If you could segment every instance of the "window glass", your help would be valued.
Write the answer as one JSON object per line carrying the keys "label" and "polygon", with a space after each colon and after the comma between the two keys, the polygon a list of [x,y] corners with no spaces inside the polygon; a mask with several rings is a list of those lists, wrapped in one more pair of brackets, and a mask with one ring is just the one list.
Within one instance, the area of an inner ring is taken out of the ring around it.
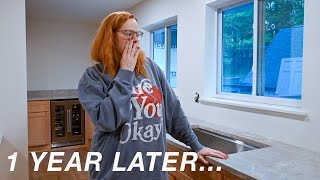
{"label": "window glass", "polygon": [[169,27],[170,36],[169,40],[170,38],[170,76],[169,80],[171,87],[175,88],[176,87],[177,75],[177,25],[172,25],[174,26]]}
{"label": "window glass", "polygon": [[257,95],[263,96],[298,99],[301,99],[302,71],[303,51],[304,12],[304,0],[292,0],[288,1],[284,0],[267,0],[259,2],[259,47],[260,47],[258,55],[258,74],[260,74],[258,80]]}
{"label": "window glass", "polygon": [[166,52],[165,35],[165,28],[162,29],[158,29],[160,30],[153,31],[153,59],[163,71],[166,76]]}
{"label": "window glass", "polygon": [[236,7],[224,10],[221,12],[222,18],[222,45],[221,49],[222,53],[221,58],[222,59],[221,66],[221,92],[237,93],[242,94],[252,94],[252,76],[253,54],[253,24],[254,10],[253,1]]}

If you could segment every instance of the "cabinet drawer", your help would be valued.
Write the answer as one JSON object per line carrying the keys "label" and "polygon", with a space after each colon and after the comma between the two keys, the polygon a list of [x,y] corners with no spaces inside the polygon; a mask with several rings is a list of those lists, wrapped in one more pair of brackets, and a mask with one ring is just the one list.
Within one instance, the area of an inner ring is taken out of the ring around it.
{"label": "cabinet drawer", "polygon": [[48,101],[29,101],[28,104],[28,113],[39,112],[49,112],[50,102]]}
{"label": "cabinet drawer", "polygon": [[34,112],[32,113],[28,113],[28,118],[41,117],[45,117],[49,118],[49,112]]}

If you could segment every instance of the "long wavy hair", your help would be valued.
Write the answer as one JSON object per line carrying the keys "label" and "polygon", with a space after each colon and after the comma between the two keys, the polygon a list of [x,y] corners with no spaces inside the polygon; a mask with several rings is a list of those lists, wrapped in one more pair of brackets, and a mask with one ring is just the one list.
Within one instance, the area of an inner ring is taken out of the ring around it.
{"label": "long wavy hair", "polygon": [[[113,77],[115,77],[120,68],[120,63],[122,55],[117,51],[115,42],[116,32],[127,20],[132,18],[137,20],[132,13],[121,11],[123,12],[116,12],[112,13],[105,17],[100,26],[94,39],[92,43],[90,55],[92,60],[97,63],[101,62],[104,66],[103,73],[107,73]],[[144,67],[144,62],[145,56],[142,50],[140,48],[135,69],[136,76],[142,75],[147,77],[148,75]]]}

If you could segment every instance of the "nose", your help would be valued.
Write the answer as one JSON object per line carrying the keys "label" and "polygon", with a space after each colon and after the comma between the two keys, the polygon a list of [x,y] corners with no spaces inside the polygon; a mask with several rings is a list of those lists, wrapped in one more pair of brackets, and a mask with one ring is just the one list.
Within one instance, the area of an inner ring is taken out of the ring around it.
{"label": "nose", "polygon": [[135,42],[138,42],[139,40],[136,34],[135,33],[131,39]]}

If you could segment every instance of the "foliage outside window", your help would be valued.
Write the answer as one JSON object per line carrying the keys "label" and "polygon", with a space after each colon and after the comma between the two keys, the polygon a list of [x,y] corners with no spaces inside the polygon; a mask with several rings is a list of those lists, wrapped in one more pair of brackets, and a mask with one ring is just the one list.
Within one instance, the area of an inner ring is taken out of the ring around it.
{"label": "foliage outside window", "polygon": [[[304,0],[257,0],[250,1],[220,9],[219,12],[220,21],[219,32],[221,39],[219,46],[220,51],[219,60],[220,66],[219,93],[224,93],[245,94],[249,95],[293,99],[301,99],[302,71],[303,49],[304,11]],[[258,20],[255,26],[254,19]],[[258,9],[254,7],[257,2]],[[253,30],[256,26],[256,31]]]}

